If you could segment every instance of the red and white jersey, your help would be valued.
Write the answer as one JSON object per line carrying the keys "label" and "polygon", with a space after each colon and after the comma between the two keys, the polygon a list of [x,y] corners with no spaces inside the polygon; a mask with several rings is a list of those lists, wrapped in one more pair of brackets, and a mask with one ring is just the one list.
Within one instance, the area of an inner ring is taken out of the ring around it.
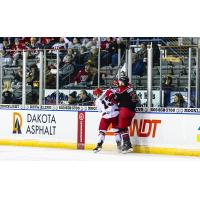
{"label": "red and white jersey", "polygon": [[109,98],[105,96],[105,91],[100,97],[96,99],[95,104],[95,105],[97,108],[98,112],[101,112],[102,114],[102,118],[107,118],[105,119],[112,118],[118,116],[119,112],[119,110],[118,105],[110,101],[109,102]]}
{"label": "red and white jersey", "polygon": [[56,49],[57,50],[61,50],[61,52],[59,51],[59,54],[63,53],[62,52],[62,50],[66,50],[66,44],[64,43],[57,43],[53,45],[52,48],[53,49],[55,50],[53,51],[51,52],[54,54],[55,54],[57,53]]}

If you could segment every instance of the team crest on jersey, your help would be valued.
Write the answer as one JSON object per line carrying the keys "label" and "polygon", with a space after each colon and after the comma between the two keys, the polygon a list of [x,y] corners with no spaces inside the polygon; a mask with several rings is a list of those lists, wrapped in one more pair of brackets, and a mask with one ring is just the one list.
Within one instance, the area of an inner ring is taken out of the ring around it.
{"label": "team crest on jersey", "polygon": [[133,88],[128,88],[130,89],[127,89],[128,94],[129,93],[133,91]]}

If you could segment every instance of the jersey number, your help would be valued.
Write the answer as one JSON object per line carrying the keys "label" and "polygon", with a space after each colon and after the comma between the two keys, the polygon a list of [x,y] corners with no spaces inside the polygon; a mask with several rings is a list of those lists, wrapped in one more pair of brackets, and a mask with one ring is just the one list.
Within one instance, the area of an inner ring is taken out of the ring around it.
{"label": "jersey number", "polygon": [[[115,105],[111,102],[107,102],[103,100],[101,101],[104,106],[105,110],[110,106]],[[106,100],[108,100],[107,96],[105,99]]]}

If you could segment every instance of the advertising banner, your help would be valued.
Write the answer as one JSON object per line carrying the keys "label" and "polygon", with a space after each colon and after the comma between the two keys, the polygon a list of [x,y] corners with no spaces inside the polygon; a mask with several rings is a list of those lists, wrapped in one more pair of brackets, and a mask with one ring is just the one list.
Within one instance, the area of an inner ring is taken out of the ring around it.
{"label": "advertising banner", "polygon": [[70,112],[59,111],[55,111],[33,110],[1,110],[0,115],[1,119],[5,119],[0,125],[0,139],[22,139],[46,141],[50,141],[59,142],[59,141],[66,142],[75,142],[76,137],[75,133],[77,132],[77,118],[76,120],[77,112]]}
{"label": "advertising banner", "polygon": [[78,121],[77,119],[78,123],[78,127],[77,138],[77,149],[84,149],[85,141],[85,112],[78,112]]}
{"label": "advertising banner", "polygon": [[[7,144],[1,141],[10,141],[9,145],[14,141],[23,141],[27,142],[31,141],[46,142],[50,142],[55,147],[60,147],[57,143],[72,144],[74,149],[92,149],[97,142],[99,123],[102,115],[96,111],[94,107],[76,107],[80,110],[71,110],[74,108],[68,107],[62,107],[59,106],[53,107],[51,111],[49,106],[47,110],[31,109],[9,108],[11,109],[1,108],[0,116],[2,120],[0,124],[0,138],[1,144]],[[152,112],[145,112],[145,108],[137,108],[138,111],[132,121],[129,131],[131,137],[131,141],[134,146],[166,148],[172,148],[186,150],[190,150],[192,149],[200,152],[200,125],[199,121],[200,113],[200,109],[192,108],[152,108]],[[116,146],[114,135],[112,132],[112,123],[107,132],[104,145]],[[64,145],[65,148],[71,148],[72,146],[68,145]],[[64,109],[70,109],[68,110],[62,110]]]}
{"label": "advertising banner", "polygon": [[[182,108],[180,113],[176,113],[171,111],[172,113],[159,112],[151,113],[136,113],[131,125],[129,131],[131,138],[131,140],[134,145],[156,147],[176,148],[187,149],[200,149],[200,126],[199,119],[200,115],[199,114],[184,112]],[[97,113],[96,119],[96,123],[91,123],[92,120],[94,120],[94,113],[86,113],[86,133],[87,137],[86,142],[90,143],[97,139],[98,131],[98,124],[100,120],[101,115]],[[106,135],[105,144],[115,144],[114,135],[110,133]],[[186,109],[186,111],[191,111],[191,109]],[[199,111],[194,109],[194,113],[195,112]]]}

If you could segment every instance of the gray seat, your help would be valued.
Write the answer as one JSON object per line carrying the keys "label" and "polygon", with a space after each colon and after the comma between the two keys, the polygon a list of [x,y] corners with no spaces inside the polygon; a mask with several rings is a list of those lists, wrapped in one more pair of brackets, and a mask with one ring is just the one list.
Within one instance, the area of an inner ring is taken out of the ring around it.
{"label": "gray seat", "polygon": [[147,85],[147,76],[142,76],[144,77],[140,77],[140,86],[145,87],[146,89]]}
{"label": "gray seat", "polygon": [[140,86],[140,76],[134,76],[136,75],[132,76],[132,83],[135,87]]}
{"label": "gray seat", "polygon": [[178,86],[185,87],[187,87],[188,83],[188,76],[184,75],[186,76],[182,76],[178,78]]}
{"label": "gray seat", "polygon": [[11,80],[11,82],[14,78],[14,76],[12,75],[5,75],[3,78],[3,80]]}
{"label": "gray seat", "polygon": [[181,74],[184,70],[185,68],[186,70],[186,67],[181,65],[177,66],[179,65],[175,66],[172,66],[174,67],[168,66],[163,66],[162,69],[162,74],[165,75],[170,74],[177,75]]}
{"label": "gray seat", "polygon": [[152,79],[152,86],[156,86],[159,87],[160,85],[160,76],[153,76]]}

